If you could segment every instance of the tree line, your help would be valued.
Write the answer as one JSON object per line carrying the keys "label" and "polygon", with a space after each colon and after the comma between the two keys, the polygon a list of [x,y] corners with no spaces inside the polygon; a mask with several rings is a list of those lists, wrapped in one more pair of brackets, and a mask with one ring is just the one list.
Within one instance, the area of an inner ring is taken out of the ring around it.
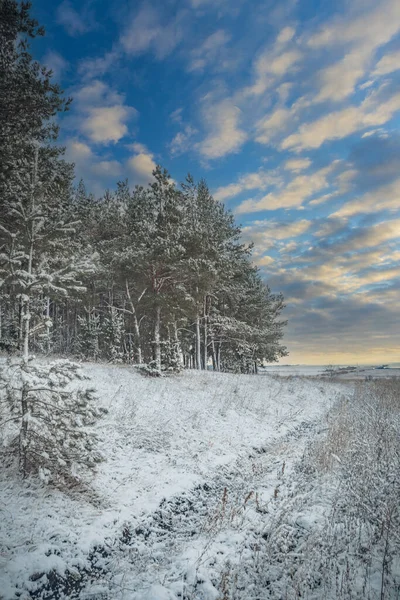
{"label": "tree line", "polygon": [[213,198],[204,179],[196,183],[190,175],[178,186],[163,167],[157,166],[151,184],[132,188],[124,180],[98,198],[87,192],[83,180],[74,188],[74,167],[64,159],[64,149],[55,143],[59,132],[54,117],[69,108],[70,101],[53,81],[52,72],[31,57],[28,40],[45,33],[30,15],[30,4],[7,0],[0,0],[0,345],[3,349],[20,351],[26,358],[31,351],[84,358],[135,363],[153,374],[189,368],[248,373],[255,372],[263,360],[274,361],[287,353],[281,342],[285,323],[279,318],[284,305],[282,294],[272,294],[252,261],[252,246],[241,241],[241,231],[224,205]]}

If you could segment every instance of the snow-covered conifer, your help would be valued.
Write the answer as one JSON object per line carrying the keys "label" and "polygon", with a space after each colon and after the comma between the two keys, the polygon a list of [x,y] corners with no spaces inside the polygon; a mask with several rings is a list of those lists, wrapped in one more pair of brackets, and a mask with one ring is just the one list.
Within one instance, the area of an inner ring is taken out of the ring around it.
{"label": "snow-covered conifer", "polygon": [[[67,483],[73,480],[78,480],[100,460],[101,456],[97,449],[97,438],[91,427],[104,411],[97,408],[93,388],[84,383],[84,376],[80,373],[78,365],[66,360],[56,361],[49,364],[40,364],[31,359],[27,361],[17,358],[9,361],[0,371],[1,405],[0,428],[4,455],[18,456],[20,470],[23,476],[36,473],[46,482],[50,481]],[[72,385],[78,380],[82,382],[81,386]]]}

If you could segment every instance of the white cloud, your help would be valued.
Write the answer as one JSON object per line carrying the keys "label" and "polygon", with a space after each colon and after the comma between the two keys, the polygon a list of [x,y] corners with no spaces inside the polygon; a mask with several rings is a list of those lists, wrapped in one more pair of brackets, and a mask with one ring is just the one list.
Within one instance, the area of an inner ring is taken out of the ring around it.
{"label": "white cloud", "polygon": [[277,185],[281,180],[273,173],[260,170],[259,172],[249,173],[240,177],[236,183],[232,183],[226,186],[219,187],[214,194],[214,198],[219,201],[223,201],[231,198],[239,194],[244,191],[254,189],[263,190],[272,185]]}
{"label": "white cloud", "polygon": [[300,207],[304,201],[316,193],[328,187],[328,175],[335,169],[335,162],[331,165],[319,170],[309,175],[299,175],[287,184],[284,190],[269,193],[259,200],[250,199],[245,201],[238,206],[236,210],[237,213],[245,213],[256,212],[264,210],[276,210],[282,208]]}
{"label": "white cloud", "polygon": [[381,58],[379,62],[376,65],[374,70],[372,74],[374,76],[380,76],[389,74],[400,69],[400,50],[387,54]]}
{"label": "white cloud", "polygon": [[80,131],[86,135],[92,141],[105,144],[117,142],[128,134],[128,124],[129,120],[137,115],[137,111],[133,108],[124,104],[124,96],[113,90],[104,83],[98,80],[94,80],[76,91],[74,95],[77,107],[80,114],[79,119]]}
{"label": "white cloud", "polygon": [[369,192],[360,197],[350,201],[345,204],[337,211],[330,216],[336,217],[345,217],[347,218],[359,214],[378,212],[382,210],[390,210],[397,211],[400,205],[400,179],[397,179],[396,181]]}
{"label": "white cloud", "polygon": [[366,43],[363,48],[359,48],[345,55],[343,59],[328,67],[324,67],[320,73],[321,88],[314,101],[321,102],[326,100],[335,101],[343,100],[354,92],[357,82],[363,77],[370,59],[372,55],[373,51],[370,47],[369,43]]}
{"label": "white cloud", "polygon": [[298,246],[293,239],[289,242],[285,241],[301,236],[307,232],[313,223],[305,219],[293,222],[281,223],[265,219],[267,220],[257,220],[242,228],[242,233],[244,240],[255,243],[255,248],[254,255],[256,263],[261,266],[271,265],[275,260],[269,256],[265,256],[265,252],[278,248],[280,253],[290,252]]}
{"label": "white cloud", "polygon": [[255,221],[242,229],[243,232],[246,237],[252,237],[260,236],[275,240],[282,240],[290,238],[294,238],[304,234],[311,226],[312,222],[306,219],[287,223],[280,223],[269,220],[261,220]]}
{"label": "white cloud", "polygon": [[136,149],[140,151],[130,158],[127,162],[128,167],[133,177],[133,183],[144,185],[153,180],[152,172],[156,169],[156,164],[153,158],[153,154],[148,151],[144,146],[138,145]]}
{"label": "white cloud", "polygon": [[78,162],[84,160],[91,159],[93,155],[91,148],[86,144],[77,140],[71,140],[67,142],[67,159],[73,162]]}
{"label": "white cloud", "polygon": [[173,51],[182,39],[183,33],[180,21],[181,13],[178,13],[173,19],[167,20],[158,12],[149,6],[144,6],[139,11],[126,28],[120,39],[122,46],[127,53],[134,56],[150,51],[154,52],[156,58],[163,59]]}
{"label": "white cloud", "polygon": [[[299,128],[297,132],[287,137],[281,144],[281,149],[292,149],[296,151],[300,151],[309,148],[319,148],[325,141],[343,138],[357,131],[371,127],[382,125],[390,120],[397,111],[400,110],[400,93],[397,93],[380,103],[378,94],[371,94],[371,96],[366,98],[360,106],[351,106],[338,111],[331,112],[315,121],[302,124]],[[258,141],[262,141],[259,136]]]}
{"label": "white cloud", "polygon": [[256,127],[257,131],[256,140],[261,143],[268,143],[278,134],[282,132],[287,126],[290,123],[293,116],[293,109],[289,109],[282,107],[277,108],[271,113],[257,122]]}
{"label": "white cloud", "polygon": [[120,163],[116,160],[101,160],[98,162],[94,163],[92,168],[92,172],[100,176],[113,177],[117,178],[121,176],[122,172],[122,168]]}
{"label": "white cloud", "polygon": [[387,41],[397,32],[400,26],[400,7],[397,0],[381,0],[378,4],[374,2],[371,3],[372,10],[368,10],[364,3],[349,3],[350,10],[346,15],[335,18],[328,25],[324,25],[320,31],[310,37],[307,44],[314,49],[320,49],[327,46],[357,43],[365,41],[367,31],[372,44],[377,44],[379,39],[381,44]]}
{"label": "white cloud", "polygon": [[106,53],[103,56],[95,58],[84,59],[79,62],[78,72],[86,77],[91,78],[97,77],[103,75],[109,71],[112,67],[116,67],[120,57],[120,52],[116,50],[111,51]]}
{"label": "white cloud", "polygon": [[285,44],[290,41],[291,41],[295,34],[295,30],[293,27],[287,26],[281,30],[277,38],[277,43],[280,44]]}
{"label": "white cloud", "polygon": [[189,125],[184,127],[183,131],[177,133],[174,137],[169,146],[172,156],[178,156],[189,150],[191,146],[191,142],[193,137],[198,131]]}
{"label": "white cloud", "polygon": [[82,130],[92,141],[96,142],[107,143],[112,142],[116,143],[128,133],[128,129],[126,122],[132,113],[132,108],[123,106],[111,106],[109,107],[96,107],[87,109],[88,115],[82,123]]}
{"label": "white cloud", "polygon": [[206,66],[217,59],[218,54],[231,38],[229,34],[222,29],[219,29],[212,34],[197,48],[191,52],[188,70],[192,72],[197,71],[203,71]]}
{"label": "white cloud", "polygon": [[110,160],[97,154],[91,149],[89,145],[77,139],[69,139],[66,143],[66,158],[70,161],[75,163],[75,170],[78,178],[83,177],[85,182],[89,184],[91,190],[100,196],[109,183],[111,177],[114,181],[122,175],[122,165],[116,160]]}
{"label": "white cloud", "polygon": [[83,34],[90,30],[92,27],[84,17],[76,11],[69,0],[64,0],[59,6],[57,10],[57,22],[62,25],[63,25],[69,35],[74,36]]}
{"label": "white cloud", "polygon": [[285,51],[287,52],[277,53],[277,48],[271,49],[268,48],[257,58],[254,65],[255,81],[251,86],[243,89],[242,93],[243,97],[256,95],[257,96],[262,94],[270,87],[275,84],[276,80],[291,72],[295,66],[302,58],[302,53],[296,49]]}
{"label": "white cloud", "polygon": [[390,240],[400,238],[400,219],[381,222],[361,231],[357,235],[353,235],[347,242],[340,243],[340,247],[342,251],[347,251],[362,250],[365,248],[376,247]]}
{"label": "white cloud", "polygon": [[289,254],[294,252],[299,248],[298,243],[292,241],[283,245],[279,250],[280,254]]}
{"label": "white cloud", "polygon": [[241,113],[240,109],[236,106],[230,100],[226,99],[212,106],[206,106],[204,109],[204,118],[210,132],[206,138],[201,143],[197,144],[197,148],[202,156],[207,159],[212,159],[219,158],[231,153],[237,152],[245,142],[248,136],[245,131],[239,128],[239,124]]}
{"label": "white cloud", "polygon": [[284,164],[284,168],[291,171],[298,172],[302,170],[307,169],[311,164],[311,160],[307,158],[300,158],[296,159],[291,159],[287,160]]}
{"label": "white cloud", "polygon": [[365,5],[357,14],[357,5],[350,5],[350,10],[346,15],[336,18],[308,40],[308,45],[316,50],[326,47],[336,46],[338,48],[344,48],[345,56],[332,65],[321,69],[319,76],[321,87],[314,101],[319,102],[326,100],[340,101],[352,94],[358,81],[365,75],[378,48],[390,41],[400,30],[400,3],[396,0],[382,0],[378,3],[374,3],[369,11]]}
{"label": "white cloud", "polygon": [[274,263],[274,259],[271,257],[267,255],[263,255],[255,260],[254,262],[259,266],[268,266]]}

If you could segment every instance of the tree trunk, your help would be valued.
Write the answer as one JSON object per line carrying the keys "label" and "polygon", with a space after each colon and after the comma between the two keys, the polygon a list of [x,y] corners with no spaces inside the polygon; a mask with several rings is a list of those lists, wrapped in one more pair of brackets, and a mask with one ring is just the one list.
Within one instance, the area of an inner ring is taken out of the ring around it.
{"label": "tree trunk", "polygon": [[210,334],[211,342],[212,361],[213,365],[213,369],[214,371],[218,371],[217,359],[215,342],[214,337],[214,335],[211,328]]}
{"label": "tree trunk", "polygon": [[129,281],[125,280],[125,285],[127,296],[133,317],[137,349],[137,355],[138,363],[142,365],[142,354],[140,334],[139,324],[138,322],[137,315],[131,296],[129,288],[128,282]]}
{"label": "tree trunk", "polygon": [[24,385],[21,392],[21,405],[22,419],[20,432],[19,439],[19,451],[20,469],[24,477],[26,476],[27,472],[27,454],[28,432],[28,402],[27,398],[28,394],[27,384]]}
{"label": "tree trunk", "polygon": [[178,361],[178,363],[180,367],[184,366],[182,353],[181,346],[178,334],[178,329],[176,320],[174,319],[173,323],[174,333],[174,339],[176,350]]}
{"label": "tree trunk", "polygon": [[196,358],[196,369],[200,370],[201,368],[201,349],[200,328],[200,318],[198,313],[197,312],[196,319],[196,350],[195,354]]}
{"label": "tree trunk", "polygon": [[156,369],[161,375],[161,347],[160,336],[161,314],[161,307],[157,304],[155,311],[154,334],[154,357]]}
{"label": "tree trunk", "polygon": [[[38,157],[38,147],[35,150],[31,189],[31,204],[30,208],[32,216],[29,233],[30,237],[29,241],[28,262],[27,270],[28,276],[28,281],[31,281],[33,262],[33,258],[35,239],[35,225],[33,216],[35,208],[35,190],[37,179]],[[23,308],[22,312],[23,326],[23,359],[26,364],[29,358],[29,344],[30,322],[31,315],[30,314],[30,301],[29,290],[24,290],[23,299]]]}
{"label": "tree trunk", "polygon": [[203,353],[204,369],[207,370],[208,356],[208,329],[207,327],[208,323],[207,308],[207,296],[205,296],[204,301],[204,315],[203,319],[204,323],[203,325],[204,331],[204,344]]}
{"label": "tree trunk", "polygon": [[[23,359],[26,364],[29,358],[29,345],[30,323],[31,316],[30,313],[30,298],[28,294],[23,294],[23,309],[22,313],[23,325]],[[30,245],[29,253],[28,266],[28,271],[29,277],[32,273],[33,255],[33,232],[32,237]]]}
{"label": "tree trunk", "polygon": [[[50,313],[50,299],[48,296],[46,299],[46,344],[47,354],[49,354],[51,349],[51,334]],[[68,323],[67,326],[68,328]],[[67,338],[68,340],[68,335]]]}
{"label": "tree trunk", "polygon": [[220,348],[221,344],[222,343],[218,342],[216,344],[216,360],[217,370],[219,373],[220,369]]}

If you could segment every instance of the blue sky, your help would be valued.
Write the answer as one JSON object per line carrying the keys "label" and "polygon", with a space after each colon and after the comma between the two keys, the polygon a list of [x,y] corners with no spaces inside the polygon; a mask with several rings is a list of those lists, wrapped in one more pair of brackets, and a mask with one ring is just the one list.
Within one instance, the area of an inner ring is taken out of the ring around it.
{"label": "blue sky", "polygon": [[39,0],[33,4],[33,14],[46,26],[47,37],[34,43],[34,54],[50,67],[68,94],[75,98],[70,112],[61,118],[63,144],[88,188],[98,193],[127,177],[131,184],[149,182],[155,163],[161,162],[178,182],[190,171],[195,178],[206,177],[213,194],[234,212],[247,240],[255,241],[255,259],[273,291],[283,291],[287,304],[285,317],[289,320],[286,339],[290,354],[285,363],[400,362],[400,2],[396,0],[293,0],[271,1],[219,0],[141,1],[65,0],[61,3]]}

